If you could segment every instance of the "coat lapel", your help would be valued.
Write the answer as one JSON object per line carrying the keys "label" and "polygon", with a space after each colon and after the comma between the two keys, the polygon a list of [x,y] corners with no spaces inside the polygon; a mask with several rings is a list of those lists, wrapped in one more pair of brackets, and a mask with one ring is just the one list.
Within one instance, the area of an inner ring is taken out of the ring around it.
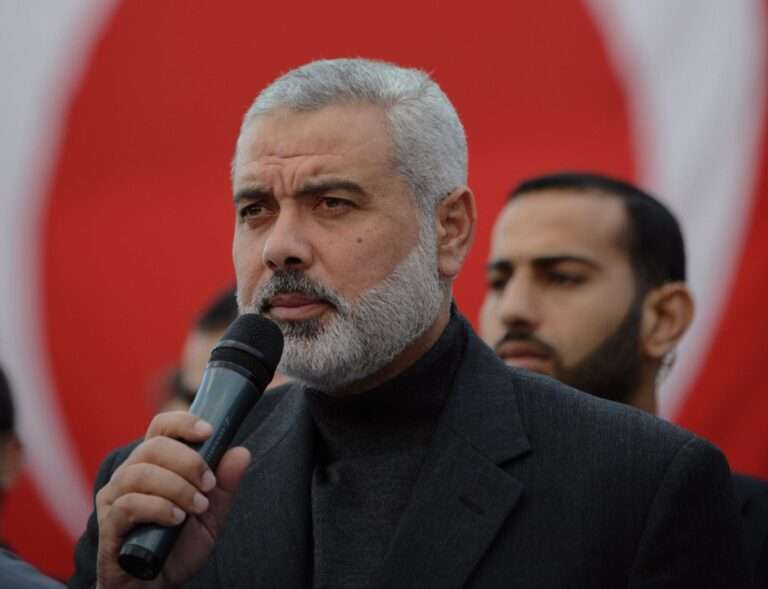
{"label": "coat lapel", "polygon": [[470,331],[467,351],[457,374],[448,407],[435,433],[432,444],[410,502],[402,518],[380,577],[372,586],[379,588],[432,588],[449,589],[463,586],[514,507],[523,490],[523,485],[498,466],[528,453],[529,445],[520,420],[508,371],[493,353]]}
{"label": "coat lapel", "polygon": [[311,579],[312,561],[310,500],[309,496],[313,459],[311,420],[305,404],[301,387],[296,385],[279,394],[283,396],[262,425],[241,443],[251,451],[252,462],[242,481],[222,538],[217,549],[217,567],[222,586],[227,588],[252,587],[280,589],[306,587]]}

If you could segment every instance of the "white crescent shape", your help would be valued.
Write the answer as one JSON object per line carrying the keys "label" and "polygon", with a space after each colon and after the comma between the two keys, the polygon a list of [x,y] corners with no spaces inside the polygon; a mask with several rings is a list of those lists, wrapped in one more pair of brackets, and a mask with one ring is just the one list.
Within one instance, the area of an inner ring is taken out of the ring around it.
{"label": "white crescent shape", "polygon": [[91,508],[90,489],[82,472],[68,430],[78,424],[65,424],[58,405],[55,387],[50,374],[40,293],[41,219],[51,172],[55,163],[66,110],[92,44],[114,5],[112,1],[86,0],[47,3],[43,11],[37,2],[8,2],[0,4],[0,20],[3,24],[3,33],[0,37],[0,64],[3,74],[3,107],[0,111],[0,176],[3,188],[0,194],[0,266],[3,276],[0,292],[0,358],[13,383],[19,418],[19,432],[25,445],[27,462],[36,485],[50,511],[73,538],[81,535]]}

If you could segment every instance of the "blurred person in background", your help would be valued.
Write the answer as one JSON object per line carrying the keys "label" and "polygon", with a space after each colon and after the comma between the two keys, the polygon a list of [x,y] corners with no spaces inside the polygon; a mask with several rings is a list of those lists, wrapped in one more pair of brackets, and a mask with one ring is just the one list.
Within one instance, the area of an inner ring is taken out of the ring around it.
{"label": "blurred person in background", "polygon": [[[595,173],[556,173],[528,179],[514,189],[494,225],[487,271],[487,290],[480,316],[481,336],[508,365],[547,374],[575,388],[655,414],[657,410],[657,386],[673,362],[676,345],[692,321],[694,310],[693,298],[686,284],[686,263],[683,235],[673,214],[656,199],[632,185]],[[755,563],[757,587],[768,587],[768,482],[735,474],[734,484],[745,529],[745,547],[751,563]]]}
{"label": "blurred person in background", "polygon": [[182,384],[181,369],[176,365],[163,371],[155,376],[150,384],[149,404],[153,412],[159,413],[163,412],[180,410],[185,411],[189,408],[197,391],[188,389]]}
{"label": "blurred person in background", "polygon": [[[193,401],[213,349],[228,327],[238,317],[238,307],[236,297],[236,287],[232,286],[218,293],[199,313],[188,333],[183,344],[178,365],[160,377],[159,393],[152,395],[158,412],[188,409]],[[287,377],[277,373],[268,388],[287,382]]]}
{"label": "blurred person in background", "polygon": [[[13,486],[22,466],[22,447],[21,442],[15,430],[15,411],[9,383],[6,376],[0,366],[0,525],[2,525],[5,499]],[[45,576],[30,565],[19,558],[4,540],[0,540],[0,586],[4,589],[42,589],[59,588],[64,586]]]}
{"label": "blurred person in background", "polygon": [[187,336],[183,345],[179,365],[179,388],[185,392],[190,404],[201,381],[210,356],[211,351],[218,342],[226,329],[238,317],[238,309],[234,285],[219,293],[202,309]]}

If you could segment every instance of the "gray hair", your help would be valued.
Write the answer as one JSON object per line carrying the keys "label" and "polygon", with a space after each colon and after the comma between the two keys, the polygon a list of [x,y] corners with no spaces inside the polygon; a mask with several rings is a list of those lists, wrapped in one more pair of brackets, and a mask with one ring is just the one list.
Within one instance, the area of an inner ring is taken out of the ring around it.
{"label": "gray hair", "polygon": [[364,103],[382,106],[391,132],[396,169],[407,183],[413,195],[415,204],[422,212],[432,212],[440,201],[458,187],[467,184],[467,147],[464,129],[452,104],[440,87],[422,70],[401,67],[390,63],[359,58],[314,61],[290,71],[274,81],[260,93],[245,115],[241,129],[241,134],[255,117],[284,108],[300,112],[314,111],[330,105]]}

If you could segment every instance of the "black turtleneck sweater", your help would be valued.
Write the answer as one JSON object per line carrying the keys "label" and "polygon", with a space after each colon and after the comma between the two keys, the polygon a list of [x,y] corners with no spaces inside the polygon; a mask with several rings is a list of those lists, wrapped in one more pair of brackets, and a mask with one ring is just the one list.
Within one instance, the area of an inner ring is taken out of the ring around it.
{"label": "black turtleneck sweater", "polygon": [[408,503],[434,430],[446,403],[456,369],[464,351],[467,335],[460,319],[453,312],[449,324],[431,350],[400,375],[376,388],[350,397],[334,397],[308,388],[307,396],[316,428],[318,450],[311,491],[314,549],[314,589],[346,588],[351,589],[369,586],[372,576],[382,565],[401,516]]}

